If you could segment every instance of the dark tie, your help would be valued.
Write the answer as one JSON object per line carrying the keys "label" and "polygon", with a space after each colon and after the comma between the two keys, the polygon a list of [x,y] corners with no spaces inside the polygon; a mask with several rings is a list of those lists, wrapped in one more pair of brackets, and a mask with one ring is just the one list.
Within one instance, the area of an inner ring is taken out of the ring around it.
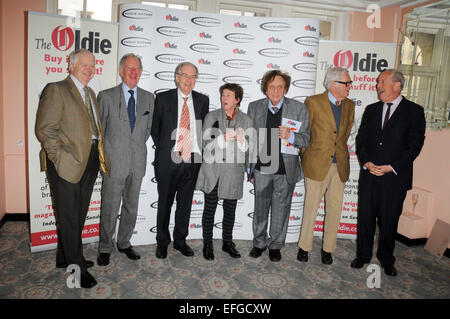
{"label": "dark tie", "polygon": [[277,107],[273,107],[274,113],[275,115],[279,110],[279,108]]}
{"label": "dark tie", "polygon": [[390,115],[390,109],[393,104],[394,103],[387,103],[388,107],[385,115],[384,121],[382,127],[382,129],[383,131],[389,119]]}
{"label": "dark tie", "polygon": [[128,112],[129,119],[131,132],[132,134],[134,129],[136,117],[135,113],[136,111],[135,103],[136,105],[135,100],[134,95],[133,97],[134,91],[132,90],[127,91],[131,94],[131,95],[129,99],[127,108]]}

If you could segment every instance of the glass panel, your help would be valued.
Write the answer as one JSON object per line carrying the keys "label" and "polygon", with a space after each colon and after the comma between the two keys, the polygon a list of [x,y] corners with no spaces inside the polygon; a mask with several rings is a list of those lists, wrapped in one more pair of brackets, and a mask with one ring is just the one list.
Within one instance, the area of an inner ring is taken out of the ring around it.
{"label": "glass panel", "polygon": [[331,28],[331,22],[329,21],[320,21],[320,39],[323,40],[330,40]]}
{"label": "glass panel", "polygon": [[232,10],[224,9],[220,9],[220,14],[233,15],[241,16],[241,12],[240,11]]}
{"label": "glass panel", "polygon": [[87,17],[92,19],[106,21],[111,21],[112,4],[112,0],[87,0]]}
{"label": "glass panel", "polygon": [[58,14],[67,16],[80,17],[83,10],[83,0],[58,0]]}
{"label": "glass panel", "polygon": [[[410,65],[413,63],[420,66],[431,66],[432,55],[434,43],[435,34],[423,33],[412,33],[409,35],[404,37],[404,41],[401,50],[401,59],[400,63]],[[415,60],[414,57],[414,43],[416,45]]]}
{"label": "glass panel", "polygon": [[168,4],[169,9],[170,8],[184,10],[190,10],[190,6],[186,5],[172,4]]}
{"label": "glass panel", "polygon": [[166,4],[165,3],[153,2],[146,1],[142,1],[142,4],[152,5],[162,7],[166,7]]}

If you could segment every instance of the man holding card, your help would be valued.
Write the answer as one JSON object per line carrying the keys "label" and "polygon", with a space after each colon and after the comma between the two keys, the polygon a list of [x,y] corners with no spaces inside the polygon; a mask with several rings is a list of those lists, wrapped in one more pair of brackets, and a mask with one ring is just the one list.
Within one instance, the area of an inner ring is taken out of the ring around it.
{"label": "man holding card", "polygon": [[350,172],[348,147],[347,143],[354,121],[354,102],[347,98],[352,82],[347,70],[343,68],[335,67],[329,69],[325,76],[323,84],[327,90],[323,93],[309,97],[305,101],[309,114],[309,123],[311,135],[310,144],[302,152],[302,166],[305,176],[305,186],[306,192],[302,226],[298,245],[299,249],[297,259],[303,262],[308,262],[308,253],[312,248],[314,229],[318,208],[321,200],[325,194],[325,214],[323,237],[323,247],[321,251],[322,264],[332,264],[332,253],[336,247],[337,233],[341,215],[344,187]]}

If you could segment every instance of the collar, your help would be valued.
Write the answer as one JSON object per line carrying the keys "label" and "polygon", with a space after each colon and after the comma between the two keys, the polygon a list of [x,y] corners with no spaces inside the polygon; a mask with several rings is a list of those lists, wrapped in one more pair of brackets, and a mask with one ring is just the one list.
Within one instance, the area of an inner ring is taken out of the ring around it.
{"label": "collar", "polygon": [[[83,91],[84,87],[82,83],[74,76],[71,74],[70,73],[70,77],[79,91]],[[88,87],[88,85],[85,86]]]}
{"label": "collar", "polygon": [[[336,105],[336,103],[337,99],[333,96],[329,90],[328,91],[328,98],[330,102],[334,105]],[[341,106],[342,104],[343,100],[339,102],[342,102],[338,105]]]}
{"label": "collar", "polygon": [[278,104],[274,106],[270,100],[269,98],[268,101],[268,107],[270,111],[274,114],[275,113],[274,108],[275,107],[277,107],[279,111],[282,107],[284,102],[284,95],[283,97],[279,102]]}
{"label": "collar", "polygon": [[400,104],[400,103],[403,97],[401,96],[403,95],[399,95],[397,98],[390,102],[384,102],[383,106],[384,105],[387,105],[387,103],[392,103],[391,109],[392,107],[395,108]]}

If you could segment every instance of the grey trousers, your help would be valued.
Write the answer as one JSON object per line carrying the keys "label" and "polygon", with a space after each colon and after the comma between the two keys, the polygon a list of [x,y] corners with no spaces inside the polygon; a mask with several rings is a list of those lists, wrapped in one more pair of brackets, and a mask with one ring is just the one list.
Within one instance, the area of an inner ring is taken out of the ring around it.
{"label": "grey trousers", "polygon": [[[295,184],[289,184],[285,175],[263,174],[255,169],[254,174],[255,200],[253,222],[253,234],[254,232],[253,246],[262,249],[267,247],[270,249],[281,249],[284,245],[286,237],[291,207],[292,197],[295,188]],[[269,222],[269,210],[270,212],[270,220],[269,233],[267,233],[267,229]]]}
{"label": "grey trousers", "polygon": [[140,189],[141,188],[142,178],[137,178],[131,173],[127,178],[113,178],[103,175],[103,180],[101,197],[102,197],[100,220],[100,239],[98,249],[99,253],[111,253],[114,247],[113,240],[113,236],[115,232],[118,215],[121,202],[122,204],[119,227],[116,241],[119,248],[124,249],[131,247],[130,241],[136,222]]}

